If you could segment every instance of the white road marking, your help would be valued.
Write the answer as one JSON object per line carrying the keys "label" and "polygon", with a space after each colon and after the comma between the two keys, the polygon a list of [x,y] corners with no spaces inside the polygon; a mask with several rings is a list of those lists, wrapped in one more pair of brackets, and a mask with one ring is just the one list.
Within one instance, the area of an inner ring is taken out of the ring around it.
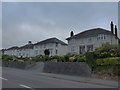
{"label": "white road marking", "polygon": [[0,79],[7,80],[9,80],[1,77],[0,77]]}
{"label": "white road marking", "polygon": [[22,87],[27,88],[31,88],[31,87],[21,84],[19,85]]}

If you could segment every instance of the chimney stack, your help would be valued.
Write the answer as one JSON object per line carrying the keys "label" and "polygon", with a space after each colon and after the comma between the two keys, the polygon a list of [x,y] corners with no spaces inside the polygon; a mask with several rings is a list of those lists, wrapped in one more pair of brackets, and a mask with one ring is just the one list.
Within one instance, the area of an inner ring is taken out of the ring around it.
{"label": "chimney stack", "polygon": [[117,38],[117,26],[115,24],[115,35]]}
{"label": "chimney stack", "polygon": [[73,30],[72,32],[71,30],[70,37],[74,36]]}
{"label": "chimney stack", "polygon": [[112,21],[111,22],[111,33],[114,34],[114,25]]}
{"label": "chimney stack", "polygon": [[28,41],[28,44],[32,44],[32,42],[30,41]]}

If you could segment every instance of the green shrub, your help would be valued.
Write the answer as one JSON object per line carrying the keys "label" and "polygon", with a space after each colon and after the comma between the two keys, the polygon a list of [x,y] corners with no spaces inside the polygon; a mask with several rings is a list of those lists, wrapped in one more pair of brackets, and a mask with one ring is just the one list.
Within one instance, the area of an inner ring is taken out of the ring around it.
{"label": "green shrub", "polygon": [[28,61],[30,59],[26,57],[24,58],[19,58],[24,61]]}
{"label": "green shrub", "polygon": [[86,63],[92,68],[96,67],[95,66],[95,59],[96,61],[95,53],[93,52],[86,52],[85,55],[86,59]]}
{"label": "green shrub", "polygon": [[75,57],[69,57],[69,61],[72,62],[76,61],[75,60]]}
{"label": "green shrub", "polygon": [[16,59],[16,57],[7,55],[2,55],[2,61],[13,61],[11,60]]}
{"label": "green shrub", "polygon": [[69,57],[72,57],[74,55],[68,54],[66,55],[64,55],[64,62],[68,62],[69,61]]}
{"label": "green shrub", "polygon": [[86,61],[86,57],[84,56],[77,56],[76,59],[77,62],[85,62]]}
{"label": "green shrub", "polygon": [[120,46],[118,45],[114,45],[106,44],[101,47],[97,48],[96,47],[95,54],[98,59],[99,58],[113,57],[120,57]]}
{"label": "green shrub", "polygon": [[44,61],[44,60],[42,56],[41,57],[39,56],[35,56],[37,57],[33,57],[32,60],[36,62],[40,61]]}
{"label": "green shrub", "polygon": [[120,57],[109,57],[107,58],[97,59],[96,61],[96,65],[99,65],[97,66],[102,65],[120,65]]}
{"label": "green shrub", "polygon": [[59,60],[59,56],[52,56],[50,57],[51,61],[52,59],[56,59]]}

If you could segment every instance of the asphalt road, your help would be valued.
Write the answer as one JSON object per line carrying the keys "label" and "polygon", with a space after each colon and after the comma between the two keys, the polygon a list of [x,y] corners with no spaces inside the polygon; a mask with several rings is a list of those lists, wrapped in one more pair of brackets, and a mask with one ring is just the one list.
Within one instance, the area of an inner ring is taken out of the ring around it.
{"label": "asphalt road", "polygon": [[19,69],[9,68],[4,67],[3,69],[2,67],[2,77],[0,77],[1,80],[2,78],[2,88],[31,88],[29,89],[38,88],[115,88],[115,86],[106,85],[102,84],[97,84],[93,82],[94,83],[89,82],[85,82],[85,79],[82,80],[78,82],[79,81],[68,79],[70,78],[66,79],[64,79],[68,76],[62,76],[62,79],[61,77],[60,79],[61,75],[57,75],[60,77],[58,79],[56,74],[56,77],[55,77],[51,74],[48,75],[47,73],[35,72],[31,70],[23,70]]}

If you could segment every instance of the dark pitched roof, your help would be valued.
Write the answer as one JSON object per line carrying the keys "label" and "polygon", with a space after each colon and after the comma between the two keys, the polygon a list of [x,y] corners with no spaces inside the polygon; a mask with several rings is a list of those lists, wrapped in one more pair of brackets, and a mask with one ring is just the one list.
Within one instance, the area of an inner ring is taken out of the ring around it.
{"label": "dark pitched roof", "polygon": [[5,50],[12,50],[19,49],[19,47],[18,46],[15,46],[11,47]]}
{"label": "dark pitched roof", "polygon": [[63,45],[67,45],[67,44],[60,40],[56,38],[51,38],[44,40],[34,44],[35,45],[41,44],[54,43],[58,43]]}
{"label": "dark pitched roof", "polygon": [[105,33],[108,34],[113,35],[117,38],[119,39],[119,38],[115,36],[115,35],[111,33],[111,31],[100,28],[95,28],[93,29],[87,30],[79,33],[71,37],[66,38],[66,40],[72,39],[75,38],[81,38],[93,36],[97,36],[96,35]]}
{"label": "dark pitched roof", "polygon": [[33,49],[34,44],[27,44],[25,45],[20,47],[19,49]]}

